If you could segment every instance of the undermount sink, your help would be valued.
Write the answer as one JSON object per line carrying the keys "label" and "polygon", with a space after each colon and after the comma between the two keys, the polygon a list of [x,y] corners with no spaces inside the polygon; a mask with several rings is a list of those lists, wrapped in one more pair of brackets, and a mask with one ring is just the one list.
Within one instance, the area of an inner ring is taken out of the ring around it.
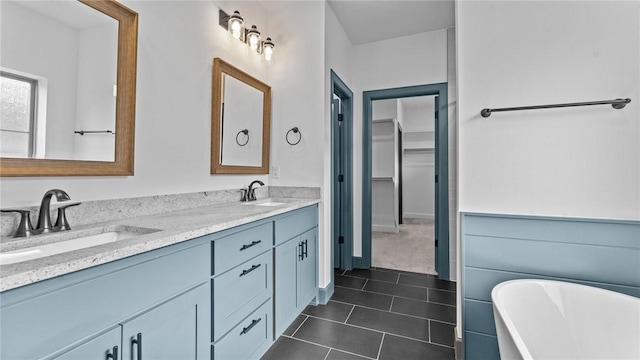
{"label": "undermount sink", "polygon": [[63,241],[10,251],[0,253],[0,265],[4,265],[22,262],[63,253],[78,250],[131,238],[159,230],[154,229],[139,229],[133,230],[121,229],[97,234],[79,237],[69,240]]}
{"label": "undermount sink", "polygon": [[268,202],[258,203],[257,202],[256,206],[268,206],[266,207],[279,206],[287,204],[282,202],[269,201]]}
{"label": "undermount sink", "polygon": [[289,204],[287,203],[290,203],[285,200],[284,201],[280,199],[272,199],[266,198],[268,199],[260,199],[262,200],[244,202],[243,204],[246,205],[258,206],[271,207],[279,206]]}

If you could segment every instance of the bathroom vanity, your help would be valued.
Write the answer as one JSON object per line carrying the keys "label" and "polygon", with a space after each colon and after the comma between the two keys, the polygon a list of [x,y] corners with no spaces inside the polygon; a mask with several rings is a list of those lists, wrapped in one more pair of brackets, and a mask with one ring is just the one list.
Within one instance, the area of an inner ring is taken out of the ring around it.
{"label": "bathroom vanity", "polygon": [[[0,295],[0,359],[154,359],[158,358],[203,359],[241,359],[258,358],[272,345],[274,340],[317,295],[317,231],[318,219],[317,200],[290,200],[277,206],[233,203],[179,211],[133,219],[137,225],[161,230],[131,239],[74,252],[0,267],[4,291]],[[87,265],[87,259],[93,257],[98,266]],[[46,275],[48,269],[55,275]]]}

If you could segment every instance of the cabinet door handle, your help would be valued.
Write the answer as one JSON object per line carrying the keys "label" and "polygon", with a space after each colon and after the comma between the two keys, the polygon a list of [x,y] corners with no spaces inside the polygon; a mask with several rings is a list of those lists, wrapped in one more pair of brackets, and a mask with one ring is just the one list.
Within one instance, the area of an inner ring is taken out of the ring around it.
{"label": "cabinet door handle", "polygon": [[262,240],[255,240],[257,241],[253,241],[249,244],[244,244],[240,249],[240,251],[242,251],[254,246],[262,242],[260,241]]}
{"label": "cabinet door handle", "polygon": [[246,327],[244,327],[240,334],[241,335],[245,334],[247,333],[261,321],[261,318],[260,318],[256,320],[254,319],[250,325]]}
{"label": "cabinet door handle", "polygon": [[253,271],[260,267],[262,265],[260,264],[256,265],[254,265],[249,269],[243,270],[241,274],[239,276],[241,277],[248,274]]}
{"label": "cabinet door handle", "polygon": [[308,256],[308,241],[306,238],[303,242],[304,245],[303,250],[303,254],[306,259]]}
{"label": "cabinet door handle", "polygon": [[303,246],[303,242],[300,242],[298,245],[298,254],[299,260],[303,260],[304,258]]}
{"label": "cabinet door handle", "polygon": [[118,360],[118,346],[114,346],[112,349],[112,351],[107,351],[106,359],[108,360],[110,359],[114,360]]}
{"label": "cabinet door handle", "polygon": [[137,353],[137,360],[142,360],[142,333],[138,333],[136,337],[137,338],[132,338],[131,342],[132,344],[132,348],[135,344],[136,345]]}

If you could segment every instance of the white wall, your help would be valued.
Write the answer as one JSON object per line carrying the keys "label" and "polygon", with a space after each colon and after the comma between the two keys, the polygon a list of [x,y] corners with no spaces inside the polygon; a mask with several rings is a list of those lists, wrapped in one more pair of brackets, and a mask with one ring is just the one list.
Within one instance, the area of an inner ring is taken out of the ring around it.
{"label": "white wall", "polygon": [[[331,217],[330,196],[330,184],[327,189],[326,181],[331,168],[326,166],[326,140],[329,135],[327,128],[329,124],[326,118],[325,79],[325,32],[325,1],[310,1],[300,2],[282,1],[280,2],[264,2],[271,14],[270,25],[274,35],[279,39],[274,52],[275,63],[269,68],[269,79],[273,92],[272,104],[271,165],[280,167],[280,179],[270,179],[272,185],[281,186],[308,186],[321,187],[323,203],[320,204],[319,247],[319,286],[324,287],[329,283],[332,269],[331,260],[330,221]],[[287,144],[285,138],[287,131],[294,127],[298,127],[302,135],[300,143],[294,146]]]}
{"label": "white wall", "polygon": [[354,88],[354,151],[354,208],[354,256],[362,256],[362,213],[361,209],[362,199],[361,185],[362,179],[362,97],[363,91],[447,82],[447,53],[446,30],[438,30],[394,39],[354,46],[352,69]]}
{"label": "white wall", "polygon": [[[458,4],[459,109],[460,129],[460,210],[464,211],[602,218],[640,219],[640,67],[640,2],[606,2],[523,2],[465,1]],[[497,113],[486,119],[479,116],[481,108],[549,104],[623,98],[633,99],[623,110],[614,110],[608,106]]]}
{"label": "white wall", "polygon": [[[135,175],[128,177],[56,177],[2,178],[0,191],[2,208],[38,205],[43,192],[52,188],[65,189],[74,201],[84,201],[192,192],[243,187],[256,178],[269,184],[268,175],[209,175],[212,71],[213,57],[220,57],[253,76],[268,83],[268,67],[258,57],[246,52],[246,45],[227,40],[227,33],[218,24],[218,7],[216,2],[192,1],[122,1],[125,5],[139,13],[135,161]],[[245,18],[255,25],[268,36],[268,16],[260,2],[234,2],[222,8],[228,12],[238,9]],[[281,31],[278,35],[271,34],[278,50],[287,47]],[[274,108],[273,126],[277,131],[282,129],[277,125],[285,120]],[[278,157],[278,147],[285,147],[278,139],[278,133],[274,132],[272,149]],[[300,62],[295,58],[288,60],[276,52],[273,56],[284,64],[289,60],[292,66]],[[281,108],[284,96],[275,92],[273,104]],[[321,82],[311,88],[320,88],[314,96],[319,97],[323,94]],[[321,176],[316,172],[308,175],[319,177],[312,183],[320,183]],[[322,66],[316,64],[318,76],[322,76]],[[296,106],[306,108],[304,103]],[[289,175],[291,169],[284,169]],[[322,114],[321,107],[316,113]],[[300,180],[299,185],[307,185]]]}
{"label": "white wall", "polygon": [[[323,133],[323,157],[324,179],[322,191],[323,195],[323,209],[325,232],[323,250],[326,256],[322,258],[320,286],[324,287],[330,282],[333,265],[331,261],[332,244],[331,231],[331,219],[332,201],[331,192],[332,180],[331,176],[332,170],[331,160],[333,149],[331,139],[331,109],[332,91],[330,83],[331,77],[330,73],[332,69],[349,88],[354,91],[351,70],[353,47],[344,30],[330,6],[325,1],[325,19],[324,86],[324,117],[322,121],[326,124]],[[360,186],[354,181],[354,189]],[[352,107],[357,108],[358,104],[354,102]],[[354,200],[354,209],[359,206]]]}
{"label": "white wall", "polygon": [[[459,211],[600,218],[640,219],[640,81],[640,1],[581,2],[499,1],[456,1],[458,71],[459,157]],[[549,104],[623,98],[633,99],[623,110],[615,110],[606,106],[498,113],[482,119],[479,113],[482,108]],[[458,325],[461,320],[458,298]]]}

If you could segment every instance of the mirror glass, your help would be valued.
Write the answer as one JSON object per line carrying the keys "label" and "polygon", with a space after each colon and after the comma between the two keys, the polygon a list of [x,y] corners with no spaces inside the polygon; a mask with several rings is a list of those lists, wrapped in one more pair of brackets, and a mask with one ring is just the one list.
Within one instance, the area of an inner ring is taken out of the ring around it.
{"label": "mirror glass", "polygon": [[223,91],[221,122],[222,120],[221,159],[221,165],[261,166],[262,134],[263,130],[262,126],[263,92],[227,74],[223,74]]}
{"label": "mirror glass", "polygon": [[0,79],[0,153],[2,157],[22,158],[115,161],[115,125],[118,30],[118,21],[82,3],[75,1],[2,1],[0,62],[2,71]]}
{"label": "mirror glass", "polygon": [[4,0],[0,2],[0,66],[1,70],[0,139],[0,176],[133,175],[133,165],[138,13],[113,0],[16,1]]}
{"label": "mirror glass", "polygon": [[269,86],[253,77],[218,58],[215,57],[213,71],[212,142],[211,173],[267,174],[269,166],[270,110],[271,90]]}

